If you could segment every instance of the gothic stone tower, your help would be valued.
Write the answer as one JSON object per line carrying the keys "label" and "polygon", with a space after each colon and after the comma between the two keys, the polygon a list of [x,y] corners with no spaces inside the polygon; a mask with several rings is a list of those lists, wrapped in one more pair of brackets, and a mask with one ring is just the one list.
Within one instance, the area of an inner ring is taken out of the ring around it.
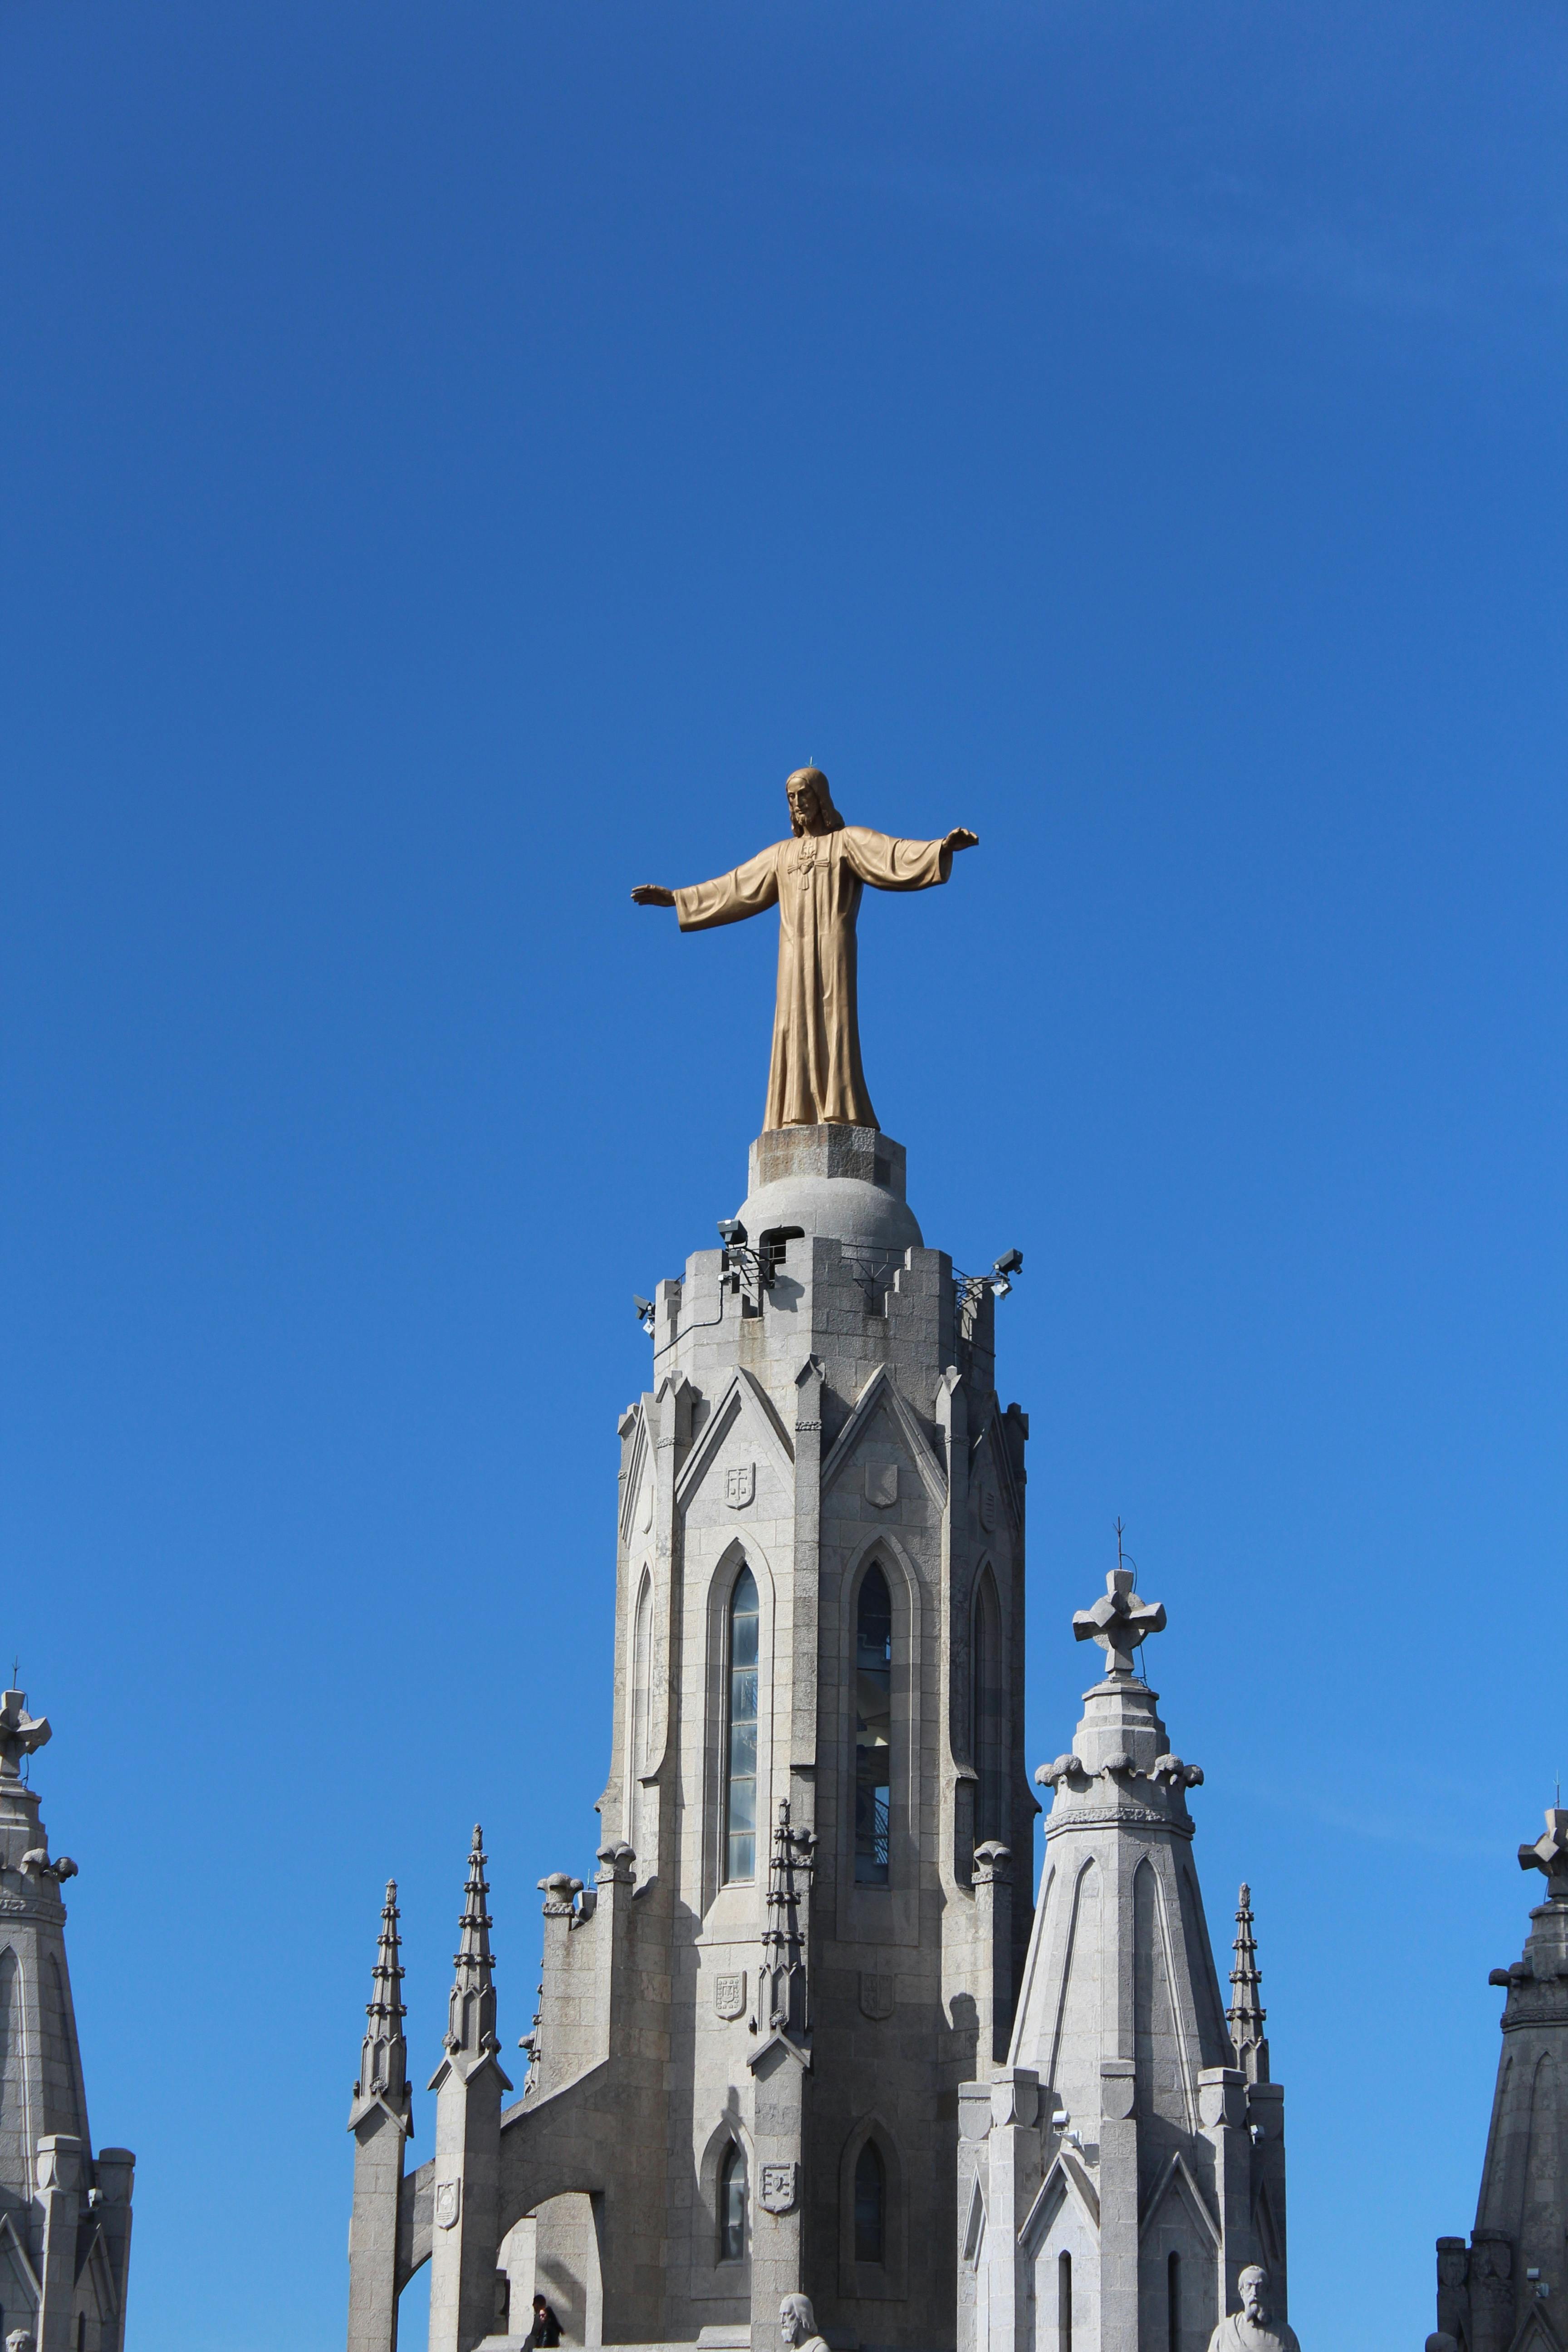
{"label": "gothic stone tower", "polygon": [[1490,1982],[1507,1989],[1501,2024],[1503,2042],[1473,2233],[1468,2247],[1460,2236],[1437,2240],[1437,2336],[1428,2341],[1459,2346],[1466,2352],[1561,2352],[1568,2307],[1568,1809],[1548,1808],[1545,1832],[1534,1844],[1519,1847],[1520,1865],[1546,1875],[1546,1899],[1531,1912],[1531,1927],[1521,1959],[1491,1973]]}
{"label": "gothic stone tower", "polygon": [[0,1701],[0,2337],[21,2328],[33,2336],[37,2352],[120,2352],[123,2339],[134,2157],[121,2147],[92,2152],[64,1940],[63,1883],[78,1874],[69,1857],[50,1858],[37,1796],[22,1778],[21,1762],[51,1737],[47,1719],[28,1717],[25,1693],[7,1690]]}
{"label": "gothic stone tower", "polygon": [[[466,2109],[431,2161],[402,2179],[401,2073],[379,2107],[356,2090],[356,2246],[350,2339],[356,2352],[392,2352],[397,2291],[437,2241],[443,2276],[510,2273],[513,2336],[534,2277],[590,2342],[771,2343],[781,2294],[802,2289],[837,2341],[936,2351],[952,2342],[959,2084],[989,2071],[1005,2048],[1029,1919],[1010,1885],[1010,1851],[1028,1861],[1036,1807],[1023,1763],[1024,1415],[994,1390],[994,1310],[1005,1274],[973,1282],[924,1241],[905,1197],[903,1149],[873,1129],[816,1127],[766,1131],[752,1149],[750,1194],[723,1239],[657,1292],[651,1384],[622,1419],[614,1724],[596,1885],[559,1874],[545,1881],[543,1979],[524,2095],[506,2111],[448,2081],[439,2096]],[[432,2293],[431,2352],[470,2352],[479,2339],[471,2299]]]}
{"label": "gothic stone tower", "polygon": [[1287,2313],[1283,2090],[1270,2082],[1247,1892],[1242,1889],[1229,2011],[1224,2011],[1191,1850],[1194,1830],[1185,1794],[1204,1775],[1173,1753],[1152,1692],[1133,1668],[1142,1641],[1165,1624],[1164,1610],[1140,1601],[1128,1570],[1119,1564],[1100,1603],[1074,1616],[1075,1633],[1106,1649],[1108,1674],[1088,1692],[1072,1748],[1036,1776],[1054,1790],[1038,1907],[1007,2063],[961,2091],[959,2347],[966,2352],[1205,2352],[1216,2324],[1237,2306],[1241,2271],[1259,2263],[1269,2272],[1273,2311]]}

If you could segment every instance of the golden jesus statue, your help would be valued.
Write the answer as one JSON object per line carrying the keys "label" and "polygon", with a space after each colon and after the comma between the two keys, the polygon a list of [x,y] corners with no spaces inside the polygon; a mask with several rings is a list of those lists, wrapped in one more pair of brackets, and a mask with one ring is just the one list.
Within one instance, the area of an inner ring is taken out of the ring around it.
{"label": "golden jesus statue", "polygon": [[826,776],[812,766],[793,772],[785,783],[794,838],[773,845],[721,878],[674,890],[657,885],[641,885],[630,894],[638,905],[675,906],[682,931],[715,927],[748,918],[779,904],[780,942],[776,1005],[764,1130],[799,1125],[879,1126],[862,1069],[858,1018],[856,923],[864,884],[889,890],[914,890],[947,882],[954,852],[976,845],[977,835],[960,826],[939,841],[907,841],[845,823],[833,803]]}

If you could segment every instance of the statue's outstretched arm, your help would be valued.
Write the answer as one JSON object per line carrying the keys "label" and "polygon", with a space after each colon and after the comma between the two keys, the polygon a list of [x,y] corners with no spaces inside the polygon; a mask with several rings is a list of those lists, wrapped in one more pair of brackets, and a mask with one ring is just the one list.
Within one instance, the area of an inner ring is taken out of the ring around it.
{"label": "statue's outstretched arm", "polygon": [[885,890],[916,890],[946,882],[954,852],[978,845],[976,835],[965,828],[956,828],[941,840],[919,841],[886,836],[867,827],[846,827],[843,836],[847,860],[862,882]]}
{"label": "statue's outstretched arm", "polygon": [[639,885],[631,894],[636,904],[676,907],[681,930],[715,927],[746,919],[777,904],[778,894],[775,850],[771,847],[727,874],[713,880],[673,890],[656,885]]}

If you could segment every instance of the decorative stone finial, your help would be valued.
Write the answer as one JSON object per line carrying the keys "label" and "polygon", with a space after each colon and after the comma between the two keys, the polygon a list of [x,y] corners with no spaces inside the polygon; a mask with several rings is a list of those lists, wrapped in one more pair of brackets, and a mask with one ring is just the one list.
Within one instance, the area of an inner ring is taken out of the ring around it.
{"label": "decorative stone finial", "polygon": [[367,2026],[362,2046],[362,2065],[354,2088],[349,2128],[355,2128],[370,2107],[378,2105],[386,2107],[407,2135],[412,2129],[406,2068],[405,2011],[400,1993],[405,1972],[400,1960],[399,1915],[395,1880],[387,1880],[373,1977],[373,1998],[366,2006]]}
{"label": "decorative stone finial", "polygon": [[1133,1568],[1127,1564],[1121,1548],[1122,1523],[1117,1521],[1118,1565],[1107,1577],[1106,1595],[1090,1609],[1074,1612],[1072,1623],[1076,1639],[1096,1641],[1107,1653],[1107,1673],[1111,1675],[1133,1675],[1133,1654],[1149,1634],[1163,1630],[1167,1621],[1163,1604],[1145,1604],[1134,1590]]}
{"label": "decorative stone finial", "polygon": [[1233,1951],[1235,1965],[1229,1974],[1234,1995],[1226,2015],[1237,2063],[1251,2083],[1268,2083],[1268,2046],[1263,2030],[1267,2013],[1259,2000],[1260,1975],[1257,1962],[1249,1886],[1244,1882],[1239,1890]]}
{"label": "decorative stone finial", "polygon": [[454,1957],[455,1979],[449,1999],[449,2020],[445,2043],[449,2053],[477,2057],[499,2052],[492,1959],[489,1934],[492,1922],[484,1906],[489,1890],[484,1874],[487,1858],[482,1846],[482,1829],[476,1823],[472,1835],[458,1953]]}
{"label": "decorative stone finial", "polygon": [[26,1694],[16,1690],[6,1690],[0,1704],[0,1780],[20,1779],[20,1759],[46,1744],[51,1737],[51,1727],[47,1718],[31,1718],[26,1712]]}
{"label": "decorative stone finial", "polygon": [[1555,1806],[1545,1809],[1546,1832],[1532,1844],[1521,1844],[1517,1854],[1522,1870],[1537,1869],[1548,1877],[1547,1899],[1568,1901],[1568,1810]]}

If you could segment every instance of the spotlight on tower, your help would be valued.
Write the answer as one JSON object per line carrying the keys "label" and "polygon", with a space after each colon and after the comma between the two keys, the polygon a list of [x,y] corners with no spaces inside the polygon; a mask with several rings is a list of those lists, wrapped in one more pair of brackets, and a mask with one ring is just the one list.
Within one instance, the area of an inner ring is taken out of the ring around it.
{"label": "spotlight on tower", "polygon": [[655,1309],[653,1302],[634,1294],[634,1307],[639,1325],[651,1335],[655,1325]]}
{"label": "spotlight on tower", "polygon": [[1024,1254],[1017,1247],[1007,1251],[994,1263],[990,1286],[994,1297],[999,1299],[1009,1294],[1012,1286],[1010,1277],[1021,1272]]}
{"label": "spotlight on tower", "polygon": [[748,1238],[747,1231],[743,1223],[735,1219],[718,1220],[717,1229],[727,1249],[745,1244]]}

